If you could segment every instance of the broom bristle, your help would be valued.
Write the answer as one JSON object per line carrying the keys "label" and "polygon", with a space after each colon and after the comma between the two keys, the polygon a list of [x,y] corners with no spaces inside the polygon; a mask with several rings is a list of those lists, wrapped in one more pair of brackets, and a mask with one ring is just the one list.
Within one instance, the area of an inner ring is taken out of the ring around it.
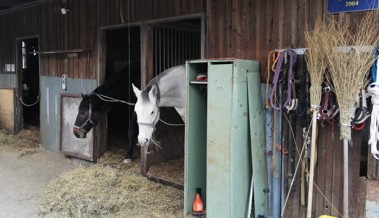
{"label": "broom bristle", "polygon": [[[351,131],[350,127],[351,117],[350,110],[353,106],[359,93],[360,89],[364,87],[366,75],[373,62],[372,58],[372,54],[376,44],[379,42],[378,25],[374,20],[374,12],[367,12],[360,22],[351,23],[346,17],[342,16],[338,21],[332,18],[326,23],[327,37],[323,41],[326,45],[325,55],[327,59],[330,72],[333,82],[333,86],[337,99],[340,111],[341,138],[351,140]],[[356,50],[354,47],[350,52],[342,51],[341,47],[351,45],[356,46]],[[360,46],[368,46],[370,51],[363,52],[358,50]]]}
{"label": "broom bristle", "polygon": [[305,31],[305,42],[308,49],[305,54],[305,58],[310,77],[311,84],[310,91],[310,101],[312,108],[316,108],[319,106],[321,99],[321,95],[322,89],[321,85],[323,80],[323,76],[326,68],[326,61],[324,53],[325,48],[323,43],[321,43],[324,37],[325,31],[324,27],[321,20],[317,20],[314,29],[311,31]]}

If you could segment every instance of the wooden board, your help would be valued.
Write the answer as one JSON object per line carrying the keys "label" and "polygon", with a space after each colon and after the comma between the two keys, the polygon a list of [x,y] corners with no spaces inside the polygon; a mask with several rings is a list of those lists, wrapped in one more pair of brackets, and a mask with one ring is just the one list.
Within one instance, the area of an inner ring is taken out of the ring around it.
{"label": "wooden board", "polygon": [[15,100],[14,94],[14,90],[12,89],[0,89],[0,128],[6,129],[7,130],[11,132],[15,131],[14,130],[15,123],[14,122],[14,98]]}

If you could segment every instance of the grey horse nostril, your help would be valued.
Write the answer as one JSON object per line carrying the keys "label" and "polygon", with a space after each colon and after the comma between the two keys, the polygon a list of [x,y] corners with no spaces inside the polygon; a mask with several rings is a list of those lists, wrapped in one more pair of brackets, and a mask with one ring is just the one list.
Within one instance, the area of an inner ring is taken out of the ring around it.
{"label": "grey horse nostril", "polygon": [[148,141],[148,139],[145,139],[145,143],[149,142]]}

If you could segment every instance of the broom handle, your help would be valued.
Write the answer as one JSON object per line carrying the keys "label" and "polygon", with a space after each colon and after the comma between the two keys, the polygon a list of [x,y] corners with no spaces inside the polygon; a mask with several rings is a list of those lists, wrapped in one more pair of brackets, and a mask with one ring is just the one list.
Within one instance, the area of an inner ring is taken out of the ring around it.
{"label": "broom handle", "polygon": [[312,127],[311,146],[311,150],[310,169],[309,178],[308,191],[308,195],[307,214],[307,218],[311,218],[312,212],[312,208],[313,190],[314,172],[315,158],[316,136],[317,120],[317,116],[319,109],[314,107],[313,110],[312,123]]}
{"label": "broom handle", "polygon": [[346,139],[344,139],[344,145],[343,149],[344,155],[344,174],[343,193],[343,212],[344,218],[348,218],[349,216],[349,206],[348,187],[348,183],[349,179],[348,172],[348,140]]}

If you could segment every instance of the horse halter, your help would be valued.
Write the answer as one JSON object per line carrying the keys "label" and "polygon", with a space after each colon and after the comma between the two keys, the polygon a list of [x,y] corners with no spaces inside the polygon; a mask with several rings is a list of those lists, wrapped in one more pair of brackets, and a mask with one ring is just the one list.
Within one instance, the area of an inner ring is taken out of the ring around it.
{"label": "horse halter", "polygon": [[150,123],[144,122],[138,122],[138,121],[137,119],[137,124],[142,125],[148,126],[152,126],[153,129],[159,120],[159,114],[158,116],[159,112],[159,107],[157,111],[157,115],[154,120],[154,121]]}
{"label": "horse halter", "polygon": [[[85,132],[83,133],[88,133],[90,129],[94,126],[96,126],[96,124],[92,119],[92,104],[90,100],[89,107],[89,113],[87,118],[81,126],[74,125],[74,127],[80,129],[78,130]],[[85,127],[87,127],[87,126],[89,127],[87,131]]]}

